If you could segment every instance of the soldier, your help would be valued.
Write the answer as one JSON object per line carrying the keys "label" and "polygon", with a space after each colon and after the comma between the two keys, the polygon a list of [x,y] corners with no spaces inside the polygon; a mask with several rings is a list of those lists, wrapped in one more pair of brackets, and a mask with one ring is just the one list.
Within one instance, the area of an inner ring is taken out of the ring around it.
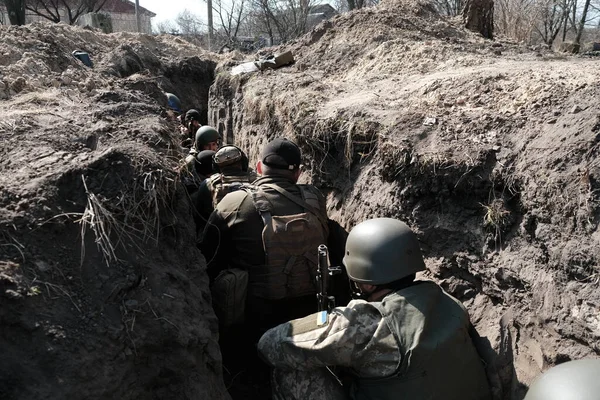
{"label": "soldier", "polygon": [[256,173],[249,167],[249,160],[245,153],[238,147],[231,145],[226,145],[217,151],[214,156],[213,162],[219,172],[204,181],[192,198],[197,214],[196,224],[200,234],[204,228],[205,223],[216,206],[224,196],[228,193],[241,189],[243,184],[252,183],[257,177]]}
{"label": "soldier", "polygon": [[[248,378],[252,382],[268,380],[269,368],[257,358],[256,343],[262,334],[268,329],[291,318],[297,318],[312,312],[316,303],[316,288],[313,282],[317,267],[317,247],[328,239],[328,229],[325,200],[317,188],[311,185],[297,185],[300,174],[301,152],[297,145],[287,139],[275,139],[265,146],[256,167],[260,176],[251,187],[229,193],[219,202],[207,223],[199,246],[207,261],[208,271],[212,283],[213,304],[221,325],[220,340],[224,364],[232,375],[245,371],[253,377]],[[223,302],[224,308],[215,299],[221,275],[234,271],[247,271],[245,304],[238,305],[235,301]],[[233,308],[232,313],[243,309],[244,322],[231,322],[236,326],[227,326],[223,321],[229,321],[228,313],[218,312],[226,308]],[[263,385],[257,390],[270,392],[268,385]],[[242,374],[237,380],[243,379],[248,375]],[[261,394],[253,393],[255,399]]]}
{"label": "soldier", "polygon": [[178,115],[182,113],[180,100],[175,94],[166,92],[168,93],[165,93],[169,107]]}
{"label": "soldier", "polygon": [[183,166],[180,171],[180,178],[189,195],[196,193],[203,182],[217,171],[213,163],[213,159],[215,152],[211,150],[203,150],[194,156],[191,160],[186,157],[186,165]]}
{"label": "soldier", "polygon": [[[470,325],[468,314],[462,304],[431,281],[415,280],[416,273],[426,269],[416,236],[404,222],[389,218],[377,218],[360,223],[349,233],[344,263],[358,299],[351,301],[347,306],[334,308],[326,324],[318,327],[316,314],[283,324],[266,332],[259,341],[258,348],[264,359],[273,366],[273,399],[346,399],[471,400],[490,399],[489,388],[482,363],[468,333]],[[331,368],[342,381],[335,379]]]}
{"label": "soldier", "polygon": [[[251,322],[256,341],[265,330],[289,319],[308,314],[314,308],[316,291],[311,271],[316,271],[317,254],[315,249],[328,239],[328,227],[325,200],[319,190],[311,185],[297,185],[300,174],[301,152],[296,144],[286,139],[275,139],[266,145],[257,164],[257,172],[261,175],[248,190],[240,190],[227,194],[218,204],[208,221],[200,247],[208,262],[209,275],[214,278],[221,270],[232,267],[248,271],[249,276],[248,295],[246,305],[247,320]],[[282,223],[285,227],[280,229]]]}
{"label": "soldier", "polygon": [[600,397],[600,359],[586,359],[582,360],[570,361],[554,367],[547,371],[531,385],[525,397],[525,400],[598,400]]}
{"label": "soldier", "polygon": [[195,136],[196,132],[201,126],[201,121],[200,123],[201,116],[198,110],[194,109],[191,109],[186,112],[184,119],[184,124],[180,128],[182,139],[182,147],[189,147],[193,145],[193,139]]}
{"label": "soldier", "polygon": [[197,191],[203,179],[199,180],[194,176],[197,168],[198,158],[199,153],[205,150],[210,150],[214,153],[218,148],[220,143],[220,134],[216,129],[210,126],[202,126],[196,131],[194,143],[184,161],[180,173],[188,191],[190,194]]}

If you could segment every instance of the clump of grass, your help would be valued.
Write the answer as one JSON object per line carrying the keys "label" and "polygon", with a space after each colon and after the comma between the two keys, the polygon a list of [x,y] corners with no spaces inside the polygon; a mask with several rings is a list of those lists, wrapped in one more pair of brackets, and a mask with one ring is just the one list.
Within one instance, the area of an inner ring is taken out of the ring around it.
{"label": "clump of grass", "polygon": [[497,198],[492,200],[490,204],[481,204],[485,211],[484,220],[484,226],[499,231],[506,227],[510,222],[510,211],[506,209],[503,199]]}

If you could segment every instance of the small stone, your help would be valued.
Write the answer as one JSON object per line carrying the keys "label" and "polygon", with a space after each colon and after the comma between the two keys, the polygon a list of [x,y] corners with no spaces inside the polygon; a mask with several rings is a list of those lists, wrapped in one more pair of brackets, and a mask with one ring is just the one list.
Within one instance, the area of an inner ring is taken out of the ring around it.
{"label": "small stone", "polygon": [[434,117],[426,117],[423,122],[423,125],[428,126],[432,126],[436,124],[437,123],[437,119]]}
{"label": "small stone", "polygon": [[467,98],[463,96],[456,98],[456,104],[459,105],[463,105],[465,104],[467,99],[465,99]]}
{"label": "small stone", "polygon": [[553,112],[553,116],[560,116],[561,114],[560,110],[554,110]]}
{"label": "small stone", "polygon": [[65,85],[70,85],[72,83],[72,79],[68,76],[62,76],[62,83]]}
{"label": "small stone", "polygon": [[6,88],[6,84],[2,81],[0,81],[0,91],[4,91]]}
{"label": "small stone", "polygon": [[557,120],[556,118],[553,118],[548,120],[545,122],[548,124],[554,124],[558,121]]}
{"label": "small stone", "polygon": [[39,260],[35,261],[35,264],[40,271],[45,272],[51,269],[52,268],[51,265],[46,262],[42,260]]}
{"label": "small stone", "polygon": [[576,114],[582,111],[582,108],[580,106],[576,105],[571,109],[571,114]]}
{"label": "small stone", "polygon": [[138,306],[138,301],[132,299],[130,300],[125,301],[125,306],[129,308],[133,308]]}

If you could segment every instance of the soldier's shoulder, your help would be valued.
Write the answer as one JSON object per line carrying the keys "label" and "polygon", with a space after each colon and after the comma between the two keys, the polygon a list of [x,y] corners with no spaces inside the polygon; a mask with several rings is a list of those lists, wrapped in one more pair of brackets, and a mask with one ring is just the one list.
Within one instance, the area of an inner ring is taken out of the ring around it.
{"label": "soldier's shoulder", "polygon": [[228,193],[224,196],[217,205],[217,209],[221,211],[232,210],[239,208],[243,204],[246,199],[251,199],[251,195],[245,190],[239,190]]}

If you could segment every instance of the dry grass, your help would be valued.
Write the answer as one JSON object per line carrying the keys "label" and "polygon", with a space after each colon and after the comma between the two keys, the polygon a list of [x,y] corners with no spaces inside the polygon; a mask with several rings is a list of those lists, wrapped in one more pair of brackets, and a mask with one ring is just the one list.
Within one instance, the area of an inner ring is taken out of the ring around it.
{"label": "dry grass", "polygon": [[111,211],[106,208],[94,193],[91,193],[88,189],[85,178],[82,174],[82,179],[87,197],[87,205],[78,222],[81,228],[81,263],[82,265],[85,257],[85,238],[88,228],[93,232],[97,247],[104,257],[107,266],[112,262],[118,260],[113,242],[110,240],[114,231],[119,230],[120,224]]}
{"label": "dry grass", "polygon": [[81,260],[82,264],[85,257],[85,236],[88,231],[93,232],[94,240],[107,265],[118,261],[117,248],[125,245],[139,247],[137,243],[152,240],[158,243],[161,226],[161,213],[170,209],[168,201],[175,189],[176,182],[166,170],[144,158],[136,158],[131,160],[134,171],[134,182],[123,182],[119,195],[115,198],[105,199],[89,190],[84,175],[82,177],[87,199],[87,203],[83,213],[77,221],[81,228]]}

